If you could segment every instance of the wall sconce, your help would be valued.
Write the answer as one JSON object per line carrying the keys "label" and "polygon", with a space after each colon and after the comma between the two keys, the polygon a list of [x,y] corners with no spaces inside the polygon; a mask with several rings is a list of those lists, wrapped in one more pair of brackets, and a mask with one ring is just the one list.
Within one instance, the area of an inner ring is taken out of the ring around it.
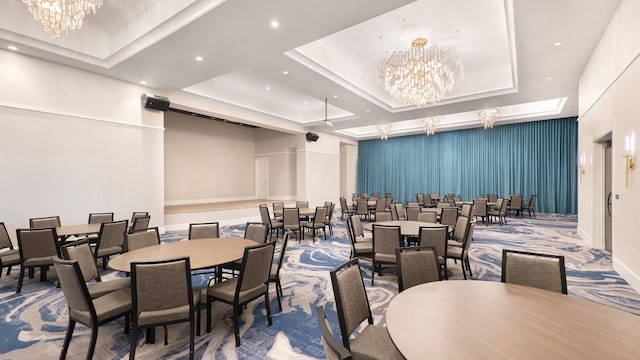
{"label": "wall sconce", "polygon": [[584,153],[580,156],[579,161],[579,166],[580,184],[584,183],[583,182],[583,177],[585,173],[586,157],[586,156]]}
{"label": "wall sconce", "polygon": [[635,161],[634,157],[635,147],[635,134],[633,133],[629,136],[625,136],[624,147],[624,153],[623,157],[625,158],[626,188],[630,187],[629,186],[629,178],[630,170],[633,170],[635,167]]}

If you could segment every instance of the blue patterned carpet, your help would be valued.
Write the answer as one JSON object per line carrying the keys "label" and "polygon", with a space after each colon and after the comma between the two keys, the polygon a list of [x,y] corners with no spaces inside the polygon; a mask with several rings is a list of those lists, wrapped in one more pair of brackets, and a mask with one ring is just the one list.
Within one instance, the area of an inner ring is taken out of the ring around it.
{"label": "blue patterned carpet", "polygon": [[[312,243],[308,238],[300,244],[295,238],[290,241],[281,275],[284,290],[283,311],[279,313],[274,287],[271,287],[273,326],[267,326],[266,311],[263,302],[255,301],[243,312],[241,323],[242,347],[235,348],[231,319],[231,307],[223,304],[213,303],[213,332],[196,337],[196,358],[213,359],[315,359],[324,358],[315,318],[315,305],[327,303],[329,321],[337,325],[328,271],[348,258],[350,249],[347,241],[343,222],[334,220],[334,236]],[[539,213],[537,218],[510,218],[508,226],[477,226],[470,254],[474,280],[499,281],[501,269],[501,252],[503,248],[521,249],[565,255],[569,294],[640,315],[640,296],[611,268],[611,256],[607,252],[584,247],[576,232],[577,217]],[[68,318],[66,302],[61,290],[54,287],[55,272],[50,271],[48,282],[40,283],[37,279],[26,279],[21,294],[15,295],[18,271],[15,267],[9,277],[4,274],[0,280],[0,359],[58,359],[66,329]],[[186,325],[169,326],[169,346],[162,343],[163,331],[159,327],[156,344],[144,344],[143,340],[138,343],[137,357],[141,359],[182,359],[188,357],[188,330]],[[123,323],[122,319],[100,327],[95,359],[128,359],[130,337],[122,332]],[[395,274],[390,273],[376,279],[376,287],[369,286],[371,266],[363,260],[362,265],[375,322],[384,324],[384,310],[397,291]],[[68,359],[84,359],[91,332],[82,325],[77,325],[69,351]],[[242,237],[244,226],[233,226],[222,229],[222,236]],[[450,279],[463,279],[459,264],[451,262],[449,266]],[[186,237],[186,232],[174,232],[163,235],[163,241],[177,241]],[[204,286],[206,279],[202,276],[194,276],[194,286]],[[108,271],[102,276],[105,280],[122,274]]]}

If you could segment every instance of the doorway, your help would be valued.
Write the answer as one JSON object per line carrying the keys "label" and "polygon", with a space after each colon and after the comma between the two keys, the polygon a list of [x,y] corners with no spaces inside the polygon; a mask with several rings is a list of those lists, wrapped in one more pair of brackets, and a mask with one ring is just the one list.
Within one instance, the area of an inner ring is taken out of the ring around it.
{"label": "doorway", "polygon": [[256,200],[266,200],[268,196],[268,158],[255,158],[255,194]]}
{"label": "doorway", "polygon": [[605,203],[604,221],[605,233],[605,250],[612,252],[612,211],[613,213],[612,204],[613,199],[612,188],[612,140],[607,140],[602,143],[604,150],[604,172],[605,176],[604,183],[604,193],[605,197],[603,200]]}

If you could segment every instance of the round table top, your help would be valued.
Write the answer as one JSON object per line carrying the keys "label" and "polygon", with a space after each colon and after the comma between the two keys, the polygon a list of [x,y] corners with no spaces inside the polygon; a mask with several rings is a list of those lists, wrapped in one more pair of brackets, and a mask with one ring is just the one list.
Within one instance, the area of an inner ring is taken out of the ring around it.
{"label": "round table top", "polygon": [[439,227],[446,226],[438,223],[423,222],[417,221],[395,220],[397,221],[382,221],[378,222],[366,223],[363,225],[366,230],[373,231],[373,225],[400,226],[401,235],[406,236],[415,236],[419,235],[420,227]]}
{"label": "round table top", "polygon": [[244,253],[244,249],[249,246],[257,245],[256,241],[247,239],[237,238],[208,238],[206,239],[187,240],[175,242],[164,243],[139,249],[124,253],[115,257],[109,261],[108,266],[112,269],[125,272],[129,272],[131,262],[140,261],[149,261],[183,257],[189,257],[191,269],[198,269],[209,268],[224,264],[241,259]]}
{"label": "round table top", "polygon": [[98,234],[102,225],[99,223],[94,223],[92,224],[88,224],[68,225],[64,226],[56,227],[56,232],[59,237],[75,235]]}
{"label": "round table top", "polygon": [[626,312],[575,297],[540,289],[498,282],[462,280],[449,280],[418,285],[400,293],[390,303],[386,313],[386,325],[393,342],[406,359],[423,359],[427,354],[430,359],[635,359],[640,353],[640,317]]}

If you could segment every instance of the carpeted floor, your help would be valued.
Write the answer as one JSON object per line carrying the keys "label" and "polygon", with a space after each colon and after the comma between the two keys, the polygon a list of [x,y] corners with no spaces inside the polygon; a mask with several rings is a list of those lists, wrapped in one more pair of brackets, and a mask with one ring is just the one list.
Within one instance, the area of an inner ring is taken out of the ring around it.
{"label": "carpeted floor", "polygon": [[[271,287],[271,307],[274,313],[272,326],[268,327],[264,304],[259,301],[250,304],[243,314],[241,322],[242,347],[235,348],[231,319],[231,307],[214,302],[213,315],[213,332],[196,337],[196,358],[211,359],[315,359],[324,357],[315,318],[315,305],[326,303],[329,320],[338,328],[328,271],[348,258],[350,249],[343,224],[337,217],[334,223],[334,237],[313,242],[307,238],[299,244],[295,238],[290,241],[281,275],[284,290],[283,311],[279,313],[274,287]],[[540,213],[537,218],[510,218],[508,226],[477,226],[470,254],[474,280],[499,281],[501,269],[501,252],[503,248],[521,249],[565,255],[569,294],[640,315],[640,296],[611,268],[611,256],[607,252],[584,247],[576,232],[577,217]],[[18,272],[15,267],[9,277],[4,274],[0,280],[0,359],[58,359],[68,320],[66,302],[61,290],[54,287],[55,272],[50,271],[48,282],[40,283],[37,279],[26,279],[21,295],[14,294]],[[182,359],[188,357],[188,333],[186,325],[169,326],[169,345],[165,346],[161,340],[152,345],[140,340],[136,353],[139,359]],[[95,359],[128,359],[130,337],[122,332],[124,321],[120,320],[100,327]],[[375,322],[383,324],[385,307],[397,292],[396,277],[392,272],[376,278],[376,287],[369,286],[371,268],[368,262],[361,261]],[[84,359],[89,341],[89,330],[81,325],[77,325],[67,359]],[[222,236],[242,237],[244,226],[230,226],[222,229]],[[463,279],[459,264],[449,263],[450,279]],[[177,241],[186,237],[186,232],[163,234],[163,241]],[[204,276],[194,276],[194,286],[205,286]],[[108,271],[102,276],[105,280],[122,274]],[[163,339],[163,330],[159,327],[156,339]]]}

